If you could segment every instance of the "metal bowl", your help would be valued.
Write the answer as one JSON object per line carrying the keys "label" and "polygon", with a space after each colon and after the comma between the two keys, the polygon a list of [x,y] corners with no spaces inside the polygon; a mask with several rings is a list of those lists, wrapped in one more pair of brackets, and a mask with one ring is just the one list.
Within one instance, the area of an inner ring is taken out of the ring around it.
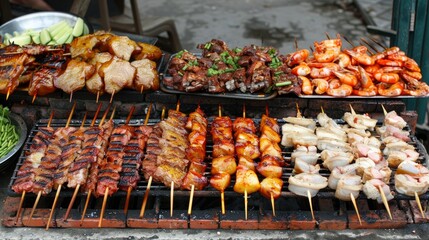
{"label": "metal bowl", "polygon": [[12,124],[15,125],[18,136],[19,134],[19,139],[15,146],[11,149],[9,153],[0,158],[0,170],[1,170],[9,166],[9,164],[15,160],[16,155],[23,145],[25,141],[27,134],[27,127],[24,121],[21,116],[18,115],[10,112],[9,117],[10,119]]}
{"label": "metal bowl", "polygon": [[[8,33],[12,34],[15,30],[20,33],[26,30],[32,29],[36,31],[39,31],[52,25],[59,22],[59,21],[64,20],[73,27],[78,18],[78,16],[69,13],[50,11],[45,12],[41,12],[33,13],[21,16],[13,19],[7,22],[0,26],[0,36]],[[84,22],[89,29],[89,33],[93,33],[93,28],[89,22],[84,19]]]}

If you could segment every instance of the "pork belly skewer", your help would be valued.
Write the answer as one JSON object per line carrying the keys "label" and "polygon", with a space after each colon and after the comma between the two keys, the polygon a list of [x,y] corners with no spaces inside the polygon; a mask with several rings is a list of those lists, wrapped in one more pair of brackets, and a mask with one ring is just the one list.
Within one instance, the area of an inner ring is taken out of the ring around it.
{"label": "pork belly skewer", "polygon": [[264,176],[265,178],[261,183],[260,193],[265,197],[270,199],[271,201],[273,216],[276,216],[275,211],[275,206],[274,199],[280,197],[283,182],[281,178],[282,174],[282,166],[284,165],[284,161],[281,152],[281,150],[278,144],[281,140],[279,133],[280,129],[276,119],[268,117],[268,105],[266,108],[266,114],[262,116],[260,127],[261,135],[259,143],[259,147],[261,152],[261,161],[258,163],[257,168],[258,172]]}
{"label": "pork belly skewer", "polygon": [[17,212],[17,215],[15,220],[15,224],[17,223],[21,213],[23,203],[25,198],[26,192],[29,192],[33,186],[33,182],[35,177],[35,169],[37,169],[40,164],[40,162],[45,153],[47,147],[50,143],[49,139],[51,138],[54,132],[54,129],[50,127],[50,125],[54,115],[52,111],[46,127],[42,128],[41,127],[33,138],[30,148],[30,153],[26,157],[22,165],[19,169],[17,174],[17,178],[12,186],[13,190],[18,193],[20,192],[22,193],[21,198]]}
{"label": "pork belly skewer", "polygon": [[95,124],[96,118],[95,116],[93,120],[89,129],[90,133],[86,134],[90,135],[94,136],[84,143],[84,151],[86,147],[93,146],[92,150],[98,149],[92,153],[90,149],[89,155],[93,157],[89,160],[90,164],[87,177],[85,180],[84,191],[86,192],[87,196],[82,214],[81,221],[81,226],[83,223],[91,195],[91,194],[96,188],[98,172],[99,172],[99,165],[104,164],[103,162],[108,143],[109,138],[113,130],[114,124],[112,120],[115,112],[115,109],[114,109],[108,122],[104,123],[111,106],[111,104],[109,104],[99,123],[98,127],[91,127]]}
{"label": "pork belly skewer", "polygon": [[206,154],[206,142],[207,128],[208,122],[203,111],[202,111],[199,105],[194,112],[190,113],[187,121],[185,126],[190,132],[188,136],[189,146],[186,150],[186,157],[190,162],[188,167],[188,171],[183,180],[181,187],[183,189],[191,190],[189,203],[188,210],[188,215],[192,214],[192,207],[193,197],[195,189],[197,190],[201,190],[207,186],[208,181],[204,174],[206,167],[204,161]]}
{"label": "pork belly skewer", "polygon": [[219,104],[218,111],[218,116],[213,121],[211,125],[211,133],[213,141],[212,161],[212,165],[210,182],[211,186],[220,191],[221,197],[221,210],[222,214],[225,214],[225,210],[224,191],[230,183],[231,175],[235,173],[237,165],[235,158],[235,151],[233,133],[233,124],[231,120],[228,116],[222,116],[221,106]]}
{"label": "pork belly skewer", "polygon": [[135,189],[140,178],[139,171],[144,153],[145,146],[148,138],[152,130],[152,127],[146,126],[150,116],[151,103],[147,112],[145,121],[143,126],[137,126],[133,128],[133,135],[128,144],[124,150],[125,154],[124,158],[123,169],[121,173],[121,178],[118,184],[120,190],[127,190],[127,195],[125,204],[124,209],[124,213],[127,214],[130,196],[132,189]]}
{"label": "pork belly skewer", "polygon": [[237,167],[236,176],[236,182],[234,186],[234,191],[240,193],[244,194],[245,208],[245,220],[247,220],[247,209],[248,201],[247,197],[249,193],[250,194],[259,190],[261,186],[257,174],[256,176],[255,168],[253,160],[260,156],[259,145],[259,140],[255,133],[256,133],[256,128],[255,124],[252,119],[246,117],[245,106],[243,106],[243,117],[236,118],[233,123],[233,127],[235,140],[235,149],[239,162]]}
{"label": "pork belly skewer", "polygon": [[[63,166],[62,164],[64,163],[63,154],[66,150],[65,149],[67,145],[66,144],[62,144],[61,159],[61,163],[58,164],[57,169],[54,175],[54,179],[53,183],[55,188],[56,183],[57,184],[58,184],[56,193],[52,206],[49,216],[47,224],[45,229],[48,230],[51,222],[55,207],[56,207],[57,201],[61,191],[62,185],[66,180],[65,170],[66,172],[68,168],[68,166]],[[65,126],[65,129],[69,128],[69,125],[73,115],[76,106],[76,102],[74,102],[71,112]],[[74,135],[78,130],[74,129],[74,131],[73,132],[69,131],[68,130],[69,134]],[[63,170],[60,174],[58,174],[59,170],[58,168],[61,168],[62,166]],[[76,156],[77,155],[72,155],[72,162]],[[67,135],[65,136],[69,136],[71,135]],[[70,141],[70,139],[67,140]]]}
{"label": "pork belly skewer", "polygon": [[[132,129],[127,122],[125,125],[114,128],[110,138],[109,144],[104,161],[106,163],[101,165],[100,170],[98,174],[97,181],[97,187],[95,192],[96,196],[104,196],[103,201],[98,227],[102,227],[102,222],[104,214],[107,201],[107,197],[112,195],[117,192],[118,188],[118,184],[120,179],[120,174],[122,171],[122,164],[124,160],[123,158],[124,154],[123,150],[128,143],[132,135]],[[130,111],[127,121],[131,120],[131,115],[134,111]]]}
{"label": "pork belly skewer", "polygon": [[[159,154],[161,150],[159,145],[159,141],[162,136],[162,130],[159,128],[159,123],[154,126],[152,131],[149,136],[147,143],[146,155],[142,163],[142,171],[146,179],[148,179],[148,182],[144,196],[140,213],[139,218],[143,218],[152,182],[153,178],[153,174],[156,170],[156,159],[157,154]],[[163,107],[161,114],[161,122],[164,118],[165,114],[165,107]],[[145,120],[145,126],[147,123]],[[149,113],[148,111],[148,115],[150,115]]]}
{"label": "pork belly skewer", "polygon": [[[85,184],[88,175],[88,171],[91,163],[91,158],[94,158],[94,153],[88,150],[88,145],[86,148],[84,147],[90,138],[91,137],[87,132],[90,128],[86,128],[84,133],[84,137],[82,145],[82,150],[80,154],[77,158],[71,165],[69,171],[67,175],[68,181],[68,188],[75,188],[75,190],[64,217],[65,222],[68,218],[69,214],[79,191],[81,185]],[[91,128],[94,126],[96,120],[103,104],[99,104],[95,113],[92,121],[90,125]],[[81,127],[84,127],[85,122],[85,118],[83,119]],[[95,147],[94,145],[90,147]]]}
{"label": "pork belly skewer", "polygon": [[[55,130],[51,139],[51,141],[47,148],[39,166],[36,171],[36,175],[33,184],[32,192],[35,193],[37,192],[37,196],[31,212],[29,218],[31,219],[40,199],[42,194],[48,194],[51,192],[53,185],[53,181],[55,172],[58,166],[61,161],[61,149],[64,145],[66,143],[64,139],[67,139],[68,134],[76,130],[75,128],[64,127],[60,127]],[[73,108],[69,115],[72,116],[74,110]]]}

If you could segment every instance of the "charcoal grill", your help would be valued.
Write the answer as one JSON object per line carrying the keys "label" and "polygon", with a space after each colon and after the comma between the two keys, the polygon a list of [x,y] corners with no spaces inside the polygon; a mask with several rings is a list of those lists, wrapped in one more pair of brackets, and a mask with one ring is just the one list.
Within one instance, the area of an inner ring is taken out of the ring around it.
{"label": "charcoal grill", "polygon": [[[126,192],[119,191],[109,198],[104,216],[103,227],[131,228],[218,229],[306,229],[385,228],[398,228],[403,227],[408,223],[426,222],[421,216],[413,197],[395,193],[395,197],[389,204],[394,220],[390,220],[383,205],[369,199],[361,192],[357,201],[362,220],[361,226],[351,203],[338,200],[334,196],[334,191],[328,188],[322,189],[312,200],[315,213],[316,221],[312,219],[308,200],[289,191],[287,180],[292,175],[293,165],[288,165],[283,168],[282,178],[284,183],[280,199],[275,200],[276,216],[272,216],[271,201],[263,197],[258,193],[251,194],[248,199],[248,219],[244,220],[244,206],[243,195],[234,192],[235,175],[232,176],[231,184],[225,191],[226,215],[220,214],[220,192],[209,186],[201,191],[195,191],[194,195],[192,215],[187,214],[190,191],[185,190],[174,190],[174,214],[170,218],[170,189],[159,183],[152,183],[144,217],[139,219],[140,210],[147,184],[143,176],[131,194],[128,214],[124,215],[124,208]],[[18,170],[25,158],[25,152],[29,150],[32,139],[41,127],[45,127],[49,119],[41,119],[34,126],[30,132],[8,187],[8,197],[4,206],[5,217],[2,224],[6,226],[20,226],[45,227],[55,194],[54,192],[42,198],[31,221],[29,215],[36,196],[27,193],[20,220],[15,223],[16,214],[20,196],[11,190]],[[74,204],[68,220],[63,219],[74,189],[64,188],[61,193],[51,227],[97,227],[102,202],[102,198],[92,198],[82,225],[80,221],[86,195],[79,194]],[[418,161],[427,166],[428,156],[423,145],[415,136],[411,136],[411,143],[420,154]],[[210,178],[212,145],[210,133],[207,135],[207,156],[205,161],[208,165],[205,175]],[[282,154],[286,162],[290,164],[290,158],[293,148],[282,148]],[[66,119],[53,119],[50,125],[55,128],[65,126]],[[134,119],[129,122],[130,126],[143,125],[145,119]],[[424,207],[429,199],[429,192],[419,196]],[[328,169],[322,167],[319,173],[323,176],[328,177],[330,173]],[[72,120],[69,126],[81,126],[81,120]],[[393,177],[396,170],[392,169],[392,178],[390,182],[390,189],[394,191]],[[125,120],[115,119],[115,125],[125,125]],[[148,125],[152,125],[160,120],[150,119]],[[345,124],[343,120],[335,120],[340,124]],[[253,119],[258,125],[260,119]],[[90,122],[86,121],[84,126],[89,126]],[[286,123],[280,119],[279,125]],[[209,118],[210,124],[214,118]]]}

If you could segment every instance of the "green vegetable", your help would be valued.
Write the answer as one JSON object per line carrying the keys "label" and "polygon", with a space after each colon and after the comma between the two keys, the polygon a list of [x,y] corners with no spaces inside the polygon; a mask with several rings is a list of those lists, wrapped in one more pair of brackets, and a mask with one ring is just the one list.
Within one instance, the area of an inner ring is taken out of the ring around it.
{"label": "green vegetable", "polygon": [[19,139],[19,137],[17,133],[16,132],[15,126],[11,123],[9,116],[10,113],[8,108],[0,105],[0,157],[2,157],[8,153],[9,153],[11,149],[15,146]]}
{"label": "green vegetable", "polygon": [[73,29],[72,34],[75,37],[77,37],[82,35],[84,31],[84,22],[82,18],[78,18],[75,24]]}

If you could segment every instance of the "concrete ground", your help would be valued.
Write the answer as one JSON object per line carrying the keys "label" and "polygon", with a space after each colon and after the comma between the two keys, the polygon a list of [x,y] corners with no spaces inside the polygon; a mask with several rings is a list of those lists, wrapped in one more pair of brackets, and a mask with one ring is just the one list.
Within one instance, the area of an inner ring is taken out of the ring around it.
{"label": "concrete ground", "polygon": [[[368,35],[359,13],[355,7],[352,0],[321,0],[317,1],[307,0],[238,0],[234,1],[224,0],[211,1],[205,0],[182,0],[178,1],[158,0],[139,1],[142,17],[152,15],[169,17],[175,20],[183,47],[191,51],[195,51],[195,46],[215,38],[226,41],[231,47],[249,44],[270,45],[279,48],[282,53],[292,52],[295,48],[294,39],[298,40],[298,47],[308,48],[316,41],[326,39],[326,31],[332,38],[338,33],[347,37],[356,43],[363,37]],[[48,231],[38,228],[5,228],[0,225],[0,239],[151,239],[428,239],[429,224],[414,224],[402,229],[386,229],[376,230],[372,229],[333,231],[248,231],[226,230],[205,231],[197,230],[168,230],[162,229],[156,230],[134,229],[52,229]],[[1,172],[0,185],[0,200],[4,199],[13,166],[9,168]],[[391,4],[390,0],[379,4]]]}

